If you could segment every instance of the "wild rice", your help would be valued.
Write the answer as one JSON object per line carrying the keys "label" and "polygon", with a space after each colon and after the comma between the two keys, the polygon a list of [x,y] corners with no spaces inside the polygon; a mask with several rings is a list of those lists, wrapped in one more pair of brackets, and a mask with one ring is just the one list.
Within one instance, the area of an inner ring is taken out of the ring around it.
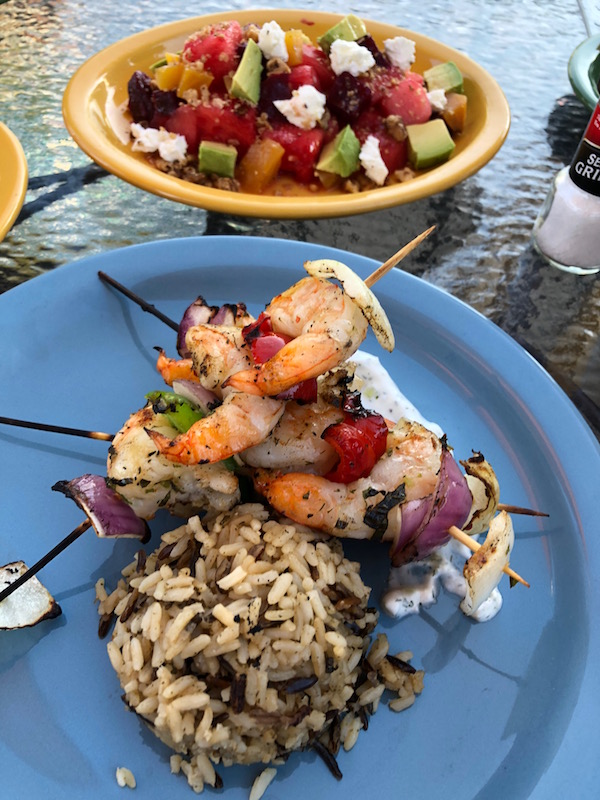
{"label": "wild rice", "polygon": [[[344,558],[340,541],[271,517],[263,505],[245,504],[220,515],[209,525],[193,517],[187,524],[164,535],[158,550],[126,567],[116,589],[109,595],[100,581],[96,588],[100,615],[117,617],[107,654],[123,688],[127,704],[148,723],[159,738],[177,752],[171,759],[171,771],[184,773],[193,791],[222,784],[212,765],[240,763],[282,764],[294,750],[313,749],[324,757],[336,777],[342,777],[334,757],[340,746],[350,750],[387,689],[394,691],[393,710],[409,705],[422,687],[422,673],[403,671],[400,659],[388,655],[387,637],[380,633],[369,652],[371,634],[377,623],[377,612],[368,605],[370,590],[360,579],[359,565]],[[260,797],[275,774],[267,769],[258,777],[252,796]]]}

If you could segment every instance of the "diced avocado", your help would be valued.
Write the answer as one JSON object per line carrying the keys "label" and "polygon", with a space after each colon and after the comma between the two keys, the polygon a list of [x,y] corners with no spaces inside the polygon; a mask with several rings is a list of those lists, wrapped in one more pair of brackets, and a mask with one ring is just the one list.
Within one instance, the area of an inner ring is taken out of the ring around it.
{"label": "diced avocado", "polygon": [[360,142],[348,124],[335,138],[324,147],[316,167],[317,171],[321,171],[347,177],[357,170],[359,165]]}
{"label": "diced avocado", "polygon": [[198,163],[198,167],[199,171],[225,177],[233,177],[234,173],[237,155],[237,151],[234,146],[208,141],[202,141],[199,148]]}
{"label": "diced avocado", "polygon": [[355,41],[368,33],[362,20],[354,15],[350,14],[345,17],[321,36],[317,38],[318,43],[325,52],[329,52],[330,46],[336,39],[340,39],[348,41]]}
{"label": "diced avocado", "polygon": [[463,77],[460,71],[454,62],[450,61],[437,65],[423,72],[423,76],[427,85],[428,92],[438,89],[442,89],[445,93],[454,92],[463,93]]}
{"label": "diced avocado", "polygon": [[233,76],[229,92],[231,96],[240,99],[245,100],[253,104],[257,103],[259,98],[262,67],[262,52],[259,46],[251,39],[249,39],[240,62]]}
{"label": "diced avocado", "polygon": [[447,160],[454,149],[455,145],[444,121],[438,118],[421,124],[407,125],[406,129],[408,141],[408,158],[412,167],[416,169],[425,169],[441,163]]}

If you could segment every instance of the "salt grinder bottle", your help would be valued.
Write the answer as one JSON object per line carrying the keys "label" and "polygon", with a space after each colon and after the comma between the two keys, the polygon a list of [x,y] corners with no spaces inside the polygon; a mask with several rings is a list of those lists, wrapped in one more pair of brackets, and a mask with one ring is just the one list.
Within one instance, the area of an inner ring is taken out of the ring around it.
{"label": "salt grinder bottle", "polygon": [[547,198],[534,225],[533,234],[534,245],[540,254],[551,264],[569,272],[582,275],[600,272],[600,100],[593,113],[570,166],[563,169],[557,174]]}

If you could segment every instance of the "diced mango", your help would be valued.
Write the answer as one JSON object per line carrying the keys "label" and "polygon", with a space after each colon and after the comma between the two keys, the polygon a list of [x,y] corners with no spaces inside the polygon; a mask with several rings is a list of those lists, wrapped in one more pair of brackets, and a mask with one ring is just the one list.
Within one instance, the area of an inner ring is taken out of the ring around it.
{"label": "diced mango", "polygon": [[174,63],[158,67],[154,73],[154,79],[159,89],[166,91],[176,89],[179,83],[184,67],[182,63]]}
{"label": "diced mango", "polygon": [[211,83],[214,77],[208,72],[194,67],[185,66],[182,72],[177,88],[177,93],[179,97],[183,97],[184,92],[191,89],[199,90],[204,86],[208,87]]}
{"label": "diced mango", "polygon": [[176,64],[181,62],[181,53],[174,53],[169,52],[165,53],[166,64]]}
{"label": "diced mango", "polygon": [[237,175],[242,191],[259,194],[273,181],[277,174],[285,151],[279,143],[269,139],[254,141],[240,162]]}
{"label": "diced mango", "polygon": [[292,29],[285,32],[285,43],[288,54],[288,65],[291,67],[301,64],[303,55],[302,52],[302,45],[306,43],[310,43],[310,39],[300,30],[296,29]]}
{"label": "diced mango", "polygon": [[448,126],[453,132],[458,133],[463,131],[466,123],[467,109],[467,96],[463,94],[450,92],[446,95],[447,101],[447,105],[442,113],[442,117]]}

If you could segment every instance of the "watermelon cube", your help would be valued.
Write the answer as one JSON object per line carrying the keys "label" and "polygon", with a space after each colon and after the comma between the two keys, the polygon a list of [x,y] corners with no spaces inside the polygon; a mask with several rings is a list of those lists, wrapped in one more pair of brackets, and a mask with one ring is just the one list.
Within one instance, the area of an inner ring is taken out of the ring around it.
{"label": "watermelon cube", "polygon": [[386,126],[384,118],[373,109],[367,109],[352,127],[362,146],[369,135],[373,135],[378,140],[381,157],[390,173],[403,168],[407,162],[407,143],[406,139],[399,141],[390,134]]}
{"label": "watermelon cube", "polygon": [[244,155],[256,138],[256,112],[253,107],[244,103],[236,103],[217,98],[214,102],[197,105],[194,109],[199,140],[206,140],[235,146],[240,157]]}
{"label": "watermelon cube", "polygon": [[315,178],[315,166],[323,146],[325,134],[323,130],[317,127],[309,130],[305,130],[288,123],[284,123],[264,132],[264,137],[278,142],[285,150],[281,163],[280,170],[291,173],[300,183],[309,183]]}
{"label": "watermelon cube", "polygon": [[237,21],[230,21],[207,26],[200,31],[192,35],[185,43],[183,49],[183,61],[196,62],[201,61],[205,70],[210,72],[215,79],[214,87],[219,88],[222,84],[224,77],[236,69],[240,60],[240,47],[243,37],[241,26]]}

